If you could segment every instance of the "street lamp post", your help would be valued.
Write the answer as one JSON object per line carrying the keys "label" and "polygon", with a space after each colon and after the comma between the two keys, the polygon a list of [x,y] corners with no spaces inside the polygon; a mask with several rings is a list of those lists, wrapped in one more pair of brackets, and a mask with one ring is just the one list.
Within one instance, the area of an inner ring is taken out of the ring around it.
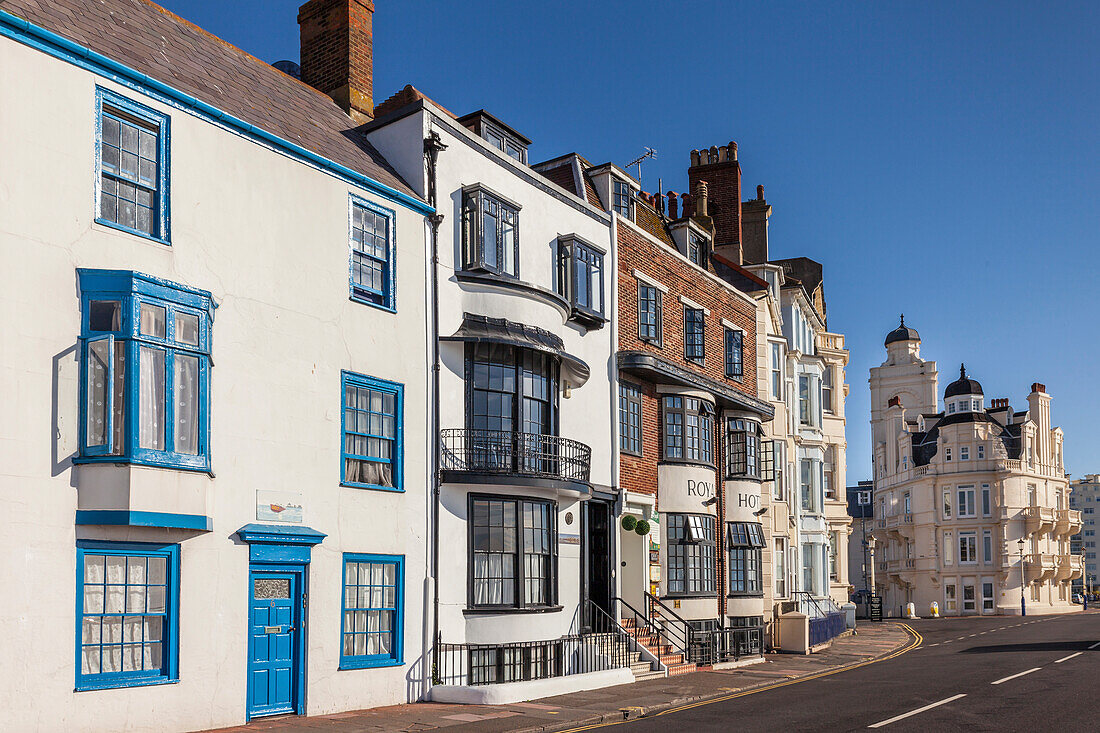
{"label": "street lamp post", "polygon": [[1025,542],[1023,538],[1019,538],[1018,543],[1020,562],[1021,586],[1021,615],[1026,617],[1026,611],[1025,592],[1024,588],[1025,584],[1025,577],[1024,558],[1023,553]]}

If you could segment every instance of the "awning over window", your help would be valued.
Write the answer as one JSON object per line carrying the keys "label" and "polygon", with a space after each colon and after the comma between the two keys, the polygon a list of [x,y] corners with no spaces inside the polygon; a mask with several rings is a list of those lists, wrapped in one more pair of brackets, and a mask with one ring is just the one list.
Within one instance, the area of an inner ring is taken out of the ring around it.
{"label": "awning over window", "polygon": [[510,321],[503,318],[495,318],[465,313],[460,328],[452,335],[439,338],[443,341],[460,341],[476,343],[497,343],[535,350],[553,355],[560,359],[563,380],[573,387],[581,387],[590,377],[590,368],[583,360],[565,351],[562,339],[557,335],[538,327]]}

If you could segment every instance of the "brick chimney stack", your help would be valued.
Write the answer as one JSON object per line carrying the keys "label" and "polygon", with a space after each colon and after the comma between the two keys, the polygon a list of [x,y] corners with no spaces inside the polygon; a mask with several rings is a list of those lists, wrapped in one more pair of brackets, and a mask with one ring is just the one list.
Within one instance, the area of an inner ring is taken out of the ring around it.
{"label": "brick chimney stack", "polygon": [[301,80],[330,97],[357,123],[364,123],[373,119],[373,41],[372,24],[374,9],[373,0],[310,0],[299,8]]}
{"label": "brick chimney stack", "polygon": [[708,215],[712,220],[715,231],[714,251],[739,264],[743,262],[742,252],[741,207],[741,171],[737,158],[737,144],[731,141],[726,145],[691,151],[690,166],[688,172],[690,190],[695,192],[698,182],[705,181],[708,185]]}
{"label": "brick chimney stack", "polygon": [[772,211],[771,207],[764,198],[763,185],[757,185],[757,199],[742,202],[742,242],[743,264],[761,264],[767,262],[769,258],[768,247],[768,221]]}

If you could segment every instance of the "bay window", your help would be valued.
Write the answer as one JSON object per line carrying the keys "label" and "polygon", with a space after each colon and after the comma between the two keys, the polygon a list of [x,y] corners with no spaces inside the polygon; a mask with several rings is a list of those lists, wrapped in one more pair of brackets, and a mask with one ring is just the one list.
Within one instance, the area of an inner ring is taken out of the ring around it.
{"label": "bay window", "polygon": [[670,395],[663,399],[664,419],[664,457],[668,459],[713,464],[713,423],[714,409],[712,404],[694,397]]}
{"label": "bay window", "polygon": [[743,476],[760,479],[762,472],[760,426],[757,422],[741,419],[728,418],[726,422],[726,455],[727,461],[726,478]]}
{"label": "bay window", "polygon": [[463,189],[462,229],[463,233],[464,265],[467,269],[477,269],[513,277],[519,277],[518,206],[491,192],[479,184]]}
{"label": "bay window", "polygon": [[727,526],[728,582],[728,595],[762,595],[761,574],[761,557],[764,540],[762,527],[760,523],[730,522]]}
{"label": "bay window", "polygon": [[81,403],[82,407],[80,460],[100,459],[197,470],[208,470],[210,331],[213,308],[211,294],[134,272],[78,269],[81,293]]}
{"label": "bay window", "polygon": [[572,312],[570,318],[588,325],[602,325],[604,321],[604,281],[603,264],[604,252],[595,246],[574,236],[558,238],[558,294],[570,302]]}
{"label": "bay window", "polygon": [[667,514],[667,558],[668,570],[667,593],[671,595],[713,595],[716,591],[716,572],[715,517],[709,515],[687,514]]}
{"label": "bay window", "polygon": [[557,508],[556,502],[471,495],[469,499],[470,551],[468,562],[470,577],[470,608],[509,609],[553,606],[557,601],[557,571],[558,561],[556,518]]}

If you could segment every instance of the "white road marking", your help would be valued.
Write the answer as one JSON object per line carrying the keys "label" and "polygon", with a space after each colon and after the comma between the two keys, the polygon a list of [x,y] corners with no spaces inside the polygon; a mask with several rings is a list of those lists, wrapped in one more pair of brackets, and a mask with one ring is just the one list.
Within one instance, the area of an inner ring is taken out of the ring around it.
{"label": "white road marking", "polygon": [[966,696],[965,694],[959,694],[925,706],[880,722],[868,726],[868,728],[879,728],[934,708],[954,701]]}
{"label": "white road marking", "polygon": [[1083,654],[1083,652],[1079,652],[1072,654],[1061,659],[1054,661],[1055,664],[1061,663]]}
{"label": "white road marking", "polygon": [[991,683],[993,685],[998,685],[1003,683],[1034,672],[1039,671],[1042,667],[1037,667],[998,680]]}
{"label": "white road marking", "polygon": [[1098,647],[1099,645],[1100,647],[1100,642],[1098,642],[1087,648],[1090,650]]}

